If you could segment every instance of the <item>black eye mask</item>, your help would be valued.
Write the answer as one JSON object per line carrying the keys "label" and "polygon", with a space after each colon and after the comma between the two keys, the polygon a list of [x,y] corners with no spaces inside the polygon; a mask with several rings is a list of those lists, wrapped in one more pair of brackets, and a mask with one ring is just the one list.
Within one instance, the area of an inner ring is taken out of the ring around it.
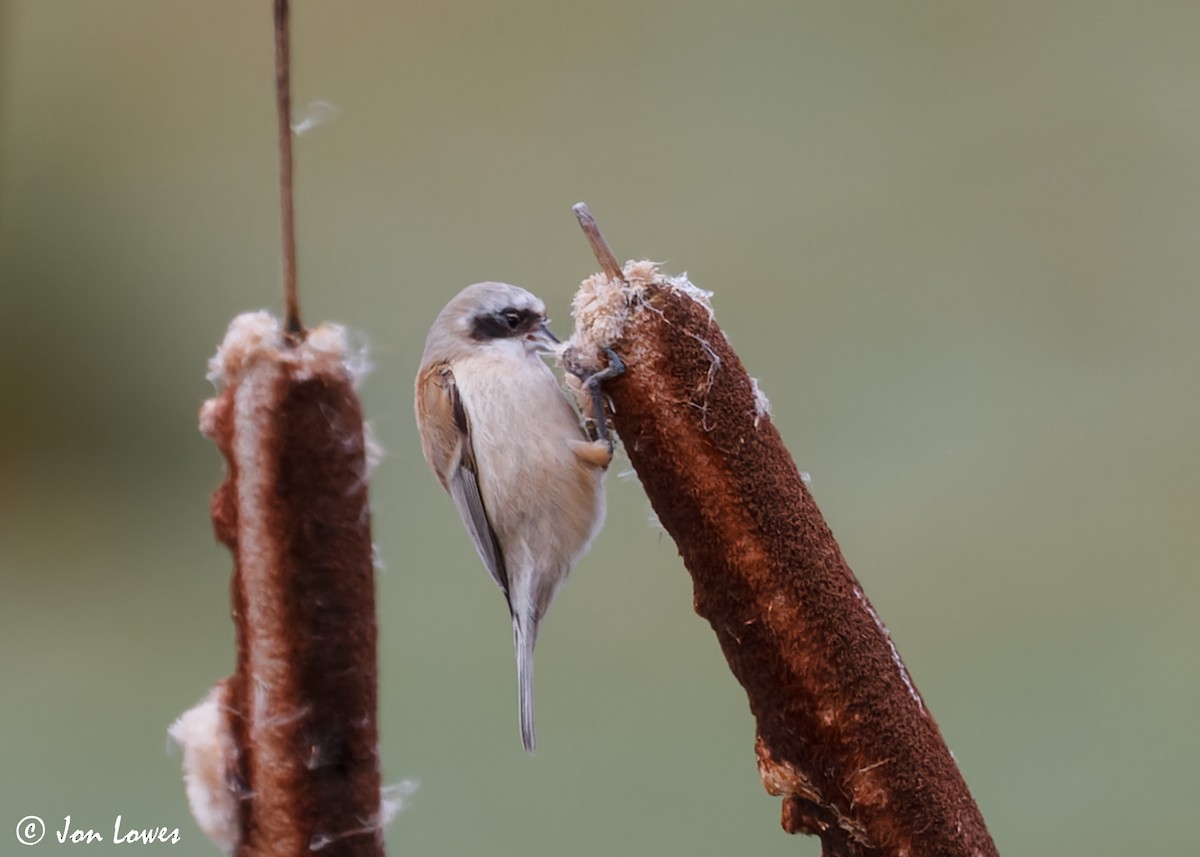
{"label": "black eye mask", "polygon": [[523,335],[532,331],[541,323],[541,315],[532,310],[508,307],[494,313],[482,313],[473,317],[470,334],[473,340],[480,341],[495,339],[510,338]]}

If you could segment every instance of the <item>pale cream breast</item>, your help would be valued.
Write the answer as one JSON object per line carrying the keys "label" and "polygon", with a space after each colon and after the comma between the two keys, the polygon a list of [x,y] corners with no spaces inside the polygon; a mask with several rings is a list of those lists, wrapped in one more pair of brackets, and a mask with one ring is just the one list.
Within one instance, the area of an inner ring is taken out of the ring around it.
{"label": "pale cream breast", "polygon": [[477,353],[455,360],[455,375],[469,421],[472,442],[480,474],[480,489],[490,521],[511,555],[518,553],[517,543],[539,546],[538,556],[505,558],[511,563],[525,561],[544,568],[568,566],[585,550],[603,521],[603,469],[585,462],[572,450],[571,443],[584,437],[577,415],[566,400],[552,371],[538,358],[531,358],[513,349],[481,349]]}

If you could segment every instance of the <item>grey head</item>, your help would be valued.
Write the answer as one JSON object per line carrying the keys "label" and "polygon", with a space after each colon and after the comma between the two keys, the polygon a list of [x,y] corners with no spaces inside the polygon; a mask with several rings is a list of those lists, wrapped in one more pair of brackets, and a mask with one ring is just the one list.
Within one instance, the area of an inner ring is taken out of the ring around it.
{"label": "grey head", "polygon": [[519,345],[532,352],[550,350],[558,341],[546,326],[545,304],[529,291],[514,285],[498,282],[483,282],[468,286],[456,295],[442,310],[431,328],[426,341],[425,354],[455,351],[463,347],[476,347],[496,344]]}

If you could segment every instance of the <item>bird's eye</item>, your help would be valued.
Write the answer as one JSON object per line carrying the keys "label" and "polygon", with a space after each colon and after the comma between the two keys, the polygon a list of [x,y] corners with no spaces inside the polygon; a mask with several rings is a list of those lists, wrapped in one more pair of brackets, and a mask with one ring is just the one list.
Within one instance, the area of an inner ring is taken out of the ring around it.
{"label": "bird's eye", "polygon": [[504,313],[504,318],[510,330],[516,330],[519,325],[521,320],[519,314],[510,310],[509,312]]}

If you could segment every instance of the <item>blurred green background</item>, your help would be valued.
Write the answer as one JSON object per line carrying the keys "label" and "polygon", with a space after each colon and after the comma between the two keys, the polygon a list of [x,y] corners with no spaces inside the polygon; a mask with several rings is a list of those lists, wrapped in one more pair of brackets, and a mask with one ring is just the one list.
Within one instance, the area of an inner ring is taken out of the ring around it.
{"label": "blurred green background", "polygon": [[[544,296],[563,334],[575,285],[595,267],[569,206],[586,199],[620,257],[652,257],[714,292],[719,320],[773,403],[776,422],[949,742],[1003,854],[1197,853],[1198,736],[1200,322],[1200,5],[1193,2],[821,3],[316,2],[294,3],[294,103],[328,99],[341,114],[297,143],[301,298],[306,320],[336,319],[363,333],[376,367],[362,394],[387,458],[373,481],[374,534],[387,569],[379,576],[382,746],[385,780],[421,783],[388,835],[392,855],[819,854],[816,839],[786,837],[755,772],[752,718],[706,624],[692,613],[690,581],[634,479],[610,479],[610,523],[551,611],[538,649],[539,754],[519,749],[509,617],[421,456],[409,398],[427,324],[455,290],[479,279],[510,279]],[[207,508],[222,462],[195,426],[207,361],[235,313],[280,303],[270,3],[241,0],[0,0],[0,844],[15,854],[14,826],[26,814],[108,832],[117,813],[130,825],[180,827],[180,845],[143,847],[182,856],[215,853],[190,820],[166,726],[233,667],[227,553],[213,541]]]}

